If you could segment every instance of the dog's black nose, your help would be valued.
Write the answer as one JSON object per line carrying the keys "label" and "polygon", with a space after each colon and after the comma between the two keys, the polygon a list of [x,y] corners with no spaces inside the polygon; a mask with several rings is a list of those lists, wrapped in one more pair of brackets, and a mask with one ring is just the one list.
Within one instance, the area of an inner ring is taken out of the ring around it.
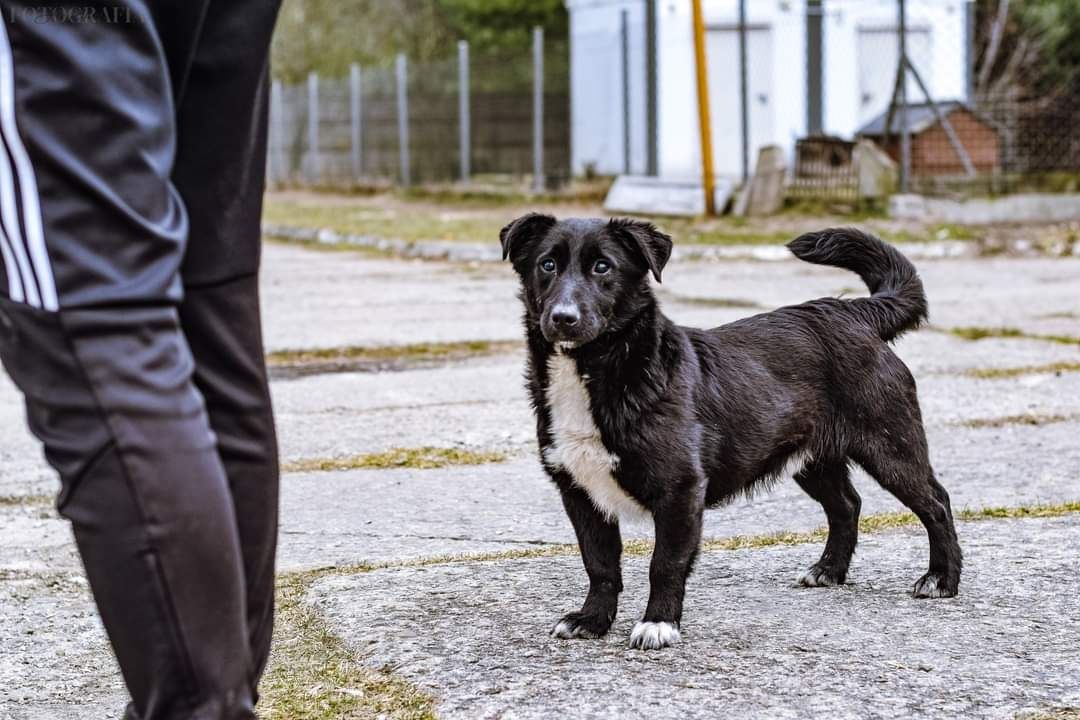
{"label": "dog's black nose", "polygon": [[555,325],[561,327],[573,327],[580,321],[580,314],[578,310],[572,306],[566,305],[561,305],[553,308],[551,318]]}

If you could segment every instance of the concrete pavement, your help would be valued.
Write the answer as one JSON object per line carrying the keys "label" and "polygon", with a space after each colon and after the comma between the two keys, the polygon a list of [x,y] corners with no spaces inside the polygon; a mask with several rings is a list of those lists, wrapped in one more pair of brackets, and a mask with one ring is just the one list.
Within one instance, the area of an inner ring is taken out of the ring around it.
{"label": "concrete pavement", "polygon": [[[341,637],[377,667],[386,662],[436,696],[438,711],[452,717],[539,717],[542,710],[602,716],[667,708],[684,716],[712,717],[720,707],[747,716],[855,716],[924,714],[1002,717],[1030,705],[1080,703],[1067,689],[1079,659],[1061,649],[1065,635],[1048,631],[1070,611],[1080,585],[1067,564],[1080,550],[1076,518],[968,523],[960,535],[970,562],[960,600],[926,605],[903,595],[924,564],[925,540],[917,529],[864,536],[850,586],[817,594],[794,590],[789,582],[821,549],[815,545],[708,553],[691,585],[695,600],[684,646],[652,656],[625,653],[622,637],[644,602],[643,559],[627,560],[628,591],[615,635],[603,642],[552,646],[541,631],[579,600],[584,574],[576,557],[492,561],[333,575],[317,582],[308,596]],[[573,541],[569,525],[534,456],[533,422],[522,385],[520,352],[391,373],[331,373],[273,382],[284,460],[294,462],[430,446],[502,452],[506,463],[424,470],[408,468],[287,474],[283,483],[281,570],[289,572],[372,563],[411,563],[441,556],[524,552]],[[1080,259],[999,259],[921,260],[935,327],[904,338],[896,347],[917,377],[935,465],[957,508],[1080,501],[1080,372],[1051,369],[1080,366],[1080,344],[1025,338],[965,340],[941,330],[955,327],[1016,328],[1029,335],[1080,336]],[[48,506],[56,485],[25,429],[17,392],[0,374],[0,717],[103,717],[122,709],[123,690],[85,587],[67,527]],[[401,261],[271,244],[267,247],[264,298],[268,347],[273,350],[521,338],[515,283],[508,265]],[[811,296],[863,293],[855,275],[791,262],[673,262],[660,289],[666,311],[682,323],[709,326]],[[821,510],[788,481],[770,493],[708,513],[707,537],[813,530],[824,522]],[[899,504],[860,474],[865,514],[900,510]],[[924,625],[952,642],[933,646],[918,630]],[[826,614],[838,628],[832,640],[818,633]],[[649,527],[634,527],[627,537],[649,537]],[[572,699],[557,694],[566,685],[580,690]],[[768,683],[754,680],[771,667]],[[894,655],[881,654],[882,637]],[[480,588],[471,600],[462,588]]]}

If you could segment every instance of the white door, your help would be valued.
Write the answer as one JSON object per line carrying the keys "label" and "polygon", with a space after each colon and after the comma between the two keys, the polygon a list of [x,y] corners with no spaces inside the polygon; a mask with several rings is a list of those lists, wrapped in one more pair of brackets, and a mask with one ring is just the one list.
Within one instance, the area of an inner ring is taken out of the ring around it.
{"label": "white door", "polygon": [[[716,174],[740,178],[742,170],[742,129],[740,99],[740,69],[738,32],[733,28],[708,29],[706,45],[714,164]],[[769,28],[752,28],[747,31],[747,67],[749,138],[749,173],[753,172],[758,150],[762,146],[775,142],[773,135],[773,120],[775,100],[772,95],[772,34]]]}
{"label": "white door", "polygon": [[[871,28],[859,28],[857,57],[858,65],[858,128],[862,126],[880,114],[886,112],[890,101],[895,82],[898,60],[898,35],[895,27],[875,27]],[[928,87],[933,89],[931,43],[930,31],[926,27],[909,29],[907,36],[907,51],[911,61]],[[913,77],[909,75],[905,89],[909,103],[923,103],[925,99]]]}

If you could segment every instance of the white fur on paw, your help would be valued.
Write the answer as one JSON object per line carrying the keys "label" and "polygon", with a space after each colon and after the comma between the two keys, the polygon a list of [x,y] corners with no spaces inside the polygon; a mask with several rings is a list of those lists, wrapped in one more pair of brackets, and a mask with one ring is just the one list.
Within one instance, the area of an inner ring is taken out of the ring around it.
{"label": "white fur on paw", "polygon": [[558,622],[551,632],[551,635],[556,638],[565,639],[572,639],[579,636],[578,629],[570,623],[563,620]]}
{"label": "white fur on paw", "polygon": [[651,622],[639,621],[635,626],[630,637],[630,647],[644,650],[659,649],[678,643],[681,639],[680,631],[675,624],[667,622]]}
{"label": "white fur on paw", "polygon": [[797,579],[797,583],[804,587],[821,587],[834,586],[838,584],[832,576],[827,572],[815,565],[800,573]]}
{"label": "white fur on paw", "polygon": [[915,585],[913,592],[914,597],[919,598],[934,598],[949,597],[953,594],[947,592],[941,585],[939,576],[932,574],[928,574],[919,580]]}

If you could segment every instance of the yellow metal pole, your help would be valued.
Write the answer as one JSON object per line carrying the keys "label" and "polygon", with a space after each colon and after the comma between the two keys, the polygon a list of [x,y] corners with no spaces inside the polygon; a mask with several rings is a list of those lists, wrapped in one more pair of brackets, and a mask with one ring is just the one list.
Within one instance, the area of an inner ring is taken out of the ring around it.
{"label": "yellow metal pole", "polygon": [[696,68],[698,111],[706,215],[715,215],[715,186],[710,115],[704,25],[702,6],[702,0],[692,0],[693,16],[693,26]]}

